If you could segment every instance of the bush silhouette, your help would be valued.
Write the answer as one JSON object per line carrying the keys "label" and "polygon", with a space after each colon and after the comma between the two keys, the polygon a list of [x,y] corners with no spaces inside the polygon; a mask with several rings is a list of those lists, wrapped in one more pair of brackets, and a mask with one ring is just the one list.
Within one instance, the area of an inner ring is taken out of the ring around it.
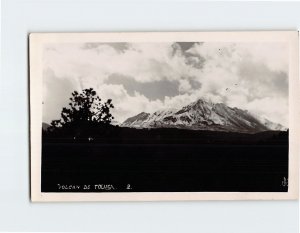
{"label": "bush silhouette", "polygon": [[85,89],[81,92],[74,91],[70,100],[69,106],[62,109],[61,115],[61,119],[52,121],[47,133],[53,136],[59,136],[61,137],[66,136],[75,138],[91,138],[99,134],[105,133],[107,129],[111,127],[111,122],[114,118],[110,112],[110,110],[114,107],[110,98],[106,102],[102,103],[100,98],[92,87],[88,89]]}

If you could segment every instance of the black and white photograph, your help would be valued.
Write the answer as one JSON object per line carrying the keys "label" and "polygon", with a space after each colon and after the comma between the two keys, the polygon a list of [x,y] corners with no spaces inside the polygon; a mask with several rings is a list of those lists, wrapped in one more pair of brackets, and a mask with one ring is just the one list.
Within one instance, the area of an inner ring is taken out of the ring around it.
{"label": "black and white photograph", "polygon": [[[31,128],[31,142],[32,160],[32,185],[40,196],[53,194],[66,200],[71,193],[76,200],[76,194],[83,195],[87,200],[90,193],[97,200],[101,200],[101,195],[117,194],[114,199],[123,196],[145,194],[154,195],[158,200],[160,195],[168,196],[179,195],[179,199],[190,199],[185,194],[206,195],[204,199],[234,199],[225,196],[237,194],[236,199],[259,199],[258,193],[265,193],[264,198],[275,198],[271,194],[282,195],[295,193],[297,179],[291,166],[292,160],[297,161],[291,143],[295,133],[291,121],[291,91],[296,70],[293,64],[297,63],[297,57],[292,61],[293,55],[298,53],[293,38],[297,38],[297,32],[264,32],[234,33],[228,36],[224,33],[153,33],[123,33],[106,36],[102,34],[30,34]],[[242,197],[243,193],[251,196]]]}

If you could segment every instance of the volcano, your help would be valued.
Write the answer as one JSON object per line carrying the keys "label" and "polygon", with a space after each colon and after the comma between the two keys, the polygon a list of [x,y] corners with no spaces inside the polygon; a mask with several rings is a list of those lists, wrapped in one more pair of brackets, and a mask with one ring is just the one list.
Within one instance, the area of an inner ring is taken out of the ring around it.
{"label": "volcano", "polygon": [[198,100],[179,109],[165,109],[157,111],[151,114],[150,113],[142,112],[126,120],[120,125],[121,127],[140,128],[174,128],[196,130],[227,131],[228,132],[254,133],[273,130],[276,131],[284,131],[288,129],[279,123],[275,123],[267,119],[253,114],[246,110],[244,110],[234,107],[235,108],[230,107],[223,103],[214,103],[206,101],[202,99],[198,99]]}

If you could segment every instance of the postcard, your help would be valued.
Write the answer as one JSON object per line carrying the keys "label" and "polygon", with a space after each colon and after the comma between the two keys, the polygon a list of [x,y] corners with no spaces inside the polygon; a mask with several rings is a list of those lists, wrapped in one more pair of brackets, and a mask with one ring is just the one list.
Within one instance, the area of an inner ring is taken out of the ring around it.
{"label": "postcard", "polygon": [[188,200],[281,200],[298,198],[299,115],[298,44],[298,31],[245,31],[241,32],[147,32],[117,33],[33,33],[29,34],[30,92],[31,201],[159,201]]}

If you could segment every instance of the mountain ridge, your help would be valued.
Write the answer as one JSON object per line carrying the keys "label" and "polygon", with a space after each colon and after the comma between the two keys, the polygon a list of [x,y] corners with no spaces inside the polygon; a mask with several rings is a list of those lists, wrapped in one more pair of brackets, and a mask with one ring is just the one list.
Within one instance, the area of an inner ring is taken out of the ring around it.
{"label": "mountain ridge", "polygon": [[167,109],[159,110],[151,114],[150,113],[142,112],[125,120],[120,126],[122,127],[139,128],[177,128],[195,130],[203,130],[222,131],[235,132],[254,133],[271,130],[276,130],[281,131],[288,130],[284,126],[253,114],[245,110],[234,107],[230,107],[223,103],[214,103],[206,101],[202,99],[198,99],[198,100],[187,105],[179,109]]}

